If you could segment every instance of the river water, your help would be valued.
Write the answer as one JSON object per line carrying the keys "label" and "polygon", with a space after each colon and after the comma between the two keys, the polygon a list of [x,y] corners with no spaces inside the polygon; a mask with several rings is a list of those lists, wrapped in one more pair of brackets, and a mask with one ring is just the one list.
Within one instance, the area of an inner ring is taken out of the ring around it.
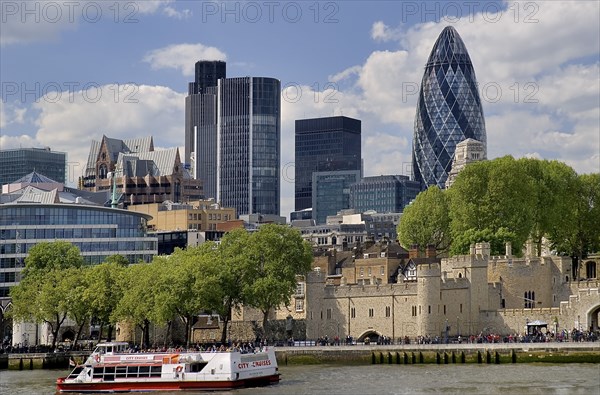
{"label": "river water", "polygon": [[[562,364],[558,365],[540,364],[482,365],[468,364],[466,365],[389,365],[343,366],[336,365],[280,366],[281,380],[279,384],[267,387],[243,389],[217,393],[221,394],[243,395],[282,394],[288,395],[303,394],[318,394],[327,395],[336,394],[353,395],[376,394],[500,394],[508,395],[517,394],[571,394],[600,395],[600,364]],[[38,395],[55,394],[54,384],[57,377],[67,375],[66,371],[56,370],[9,371],[0,371],[0,395]],[[181,394],[176,392],[166,392],[160,394],[170,395]]]}

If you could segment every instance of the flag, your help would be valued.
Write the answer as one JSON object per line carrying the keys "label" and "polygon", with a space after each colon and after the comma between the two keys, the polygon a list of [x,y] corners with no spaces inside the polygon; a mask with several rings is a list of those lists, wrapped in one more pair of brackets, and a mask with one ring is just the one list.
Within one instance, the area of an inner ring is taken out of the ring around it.
{"label": "flag", "polygon": [[70,356],[69,362],[69,366],[74,367],[76,366],[76,364],[73,358],[71,357]]}

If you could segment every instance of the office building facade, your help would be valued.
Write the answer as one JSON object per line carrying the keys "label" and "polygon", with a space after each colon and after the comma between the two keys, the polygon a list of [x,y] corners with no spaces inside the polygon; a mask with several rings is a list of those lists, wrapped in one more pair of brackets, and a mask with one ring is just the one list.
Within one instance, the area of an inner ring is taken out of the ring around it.
{"label": "office building facade", "polygon": [[313,202],[312,195],[312,176],[314,172],[325,171],[362,170],[361,153],[361,121],[356,119],[342,116],[296,120],[295,125],[295,212],[312,207]]}
{"label": "office building facade", "polygon": [[235,208],[238,215],[261,213],[279,215],[280,207],[280,99],[280,83],[277,79],[261,77],[226,78],[225,62],[197,62],[196,67],[196,79],[190,84],[186,104],[186,160],[195,178],[203,180],[205,197],[214,199],[224,206]]}
{"label": "office building facade", "polygon": [[425,68],[418,99],[414,128],[413,151],[413,180],[419,182],[423,190],[432,185],[444,188],[451,167],[456,145],[467,138],[478,140],[486,147],[486,131],[482,107],[473,66],[465,45],[458,33],[452,26],[444,28],[433,47]]}
{"label": "office building facade", "polygon": [[312,216],[317,224],[325,224],[328,216],[335,215],[341,210],[350,208],[350,186],[361,179],[361,170],[349,170],[345,171],[312,172]]}
{"label": "office building facade", "polygon": [[188,94],[185,100],[185,165],[190,171],[193,177],[203,181],[204,193],[207,198],[217,198],[217,170],[217,90],[218,80],[226,78],[226,63],[222,61],[200,61],[195,64],[195,81],[189,83]]}
{"label": "office building facade", "polygon": [[358,212],[363,213],[370,210],[373,210],[379,213],[398,213],[402,212],[404,207],[414,200],[420,191],[420,183],[410,180],[409,177],[401,175],[385,175],[377,176],[365,177],[358,182],[350,186],[350,208],[354,209]]}
{"label": "office building facade", "polygon": [[66,181],[66,153],[62,152],[52,151],[48,147],[44,148],[25,148],[0,150],[0,185],[8,184],[13,182],[32,172],[37,171],[54,180],[63,183]]}

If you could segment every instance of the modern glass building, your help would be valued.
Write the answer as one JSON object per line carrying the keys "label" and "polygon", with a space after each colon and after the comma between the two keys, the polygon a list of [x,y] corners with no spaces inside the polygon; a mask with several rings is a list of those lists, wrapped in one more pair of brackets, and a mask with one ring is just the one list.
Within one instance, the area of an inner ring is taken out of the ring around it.
{"label": "modern glass building", "polygon": [[204,193],[207,198],[216,198],[217,194],[216,186],[217,166],[217,90],[218,80],[226,78],[226,63],[222,61],[200,61],[195,64],[195,81],[189,83],[188,92],[185,103],[185,164],[191,171],[194,178],[202,180]]}
{"label": "modern glass building", "polygon": [[426,65],[418,99],[414,128],[413,151],[413,179],[421,184],[422,190],[433,184],[443,188],[450,171],[456,145],[467,138],[472,138],[481,142],[486,146],[486,133],[483,113],[473,66],[464,43],[456,30],[450,26],[443,30],[434,45]]}
{"label": "modern glass building", "polygon": [[0,150],[0,185],[9,184],[32,172],[37,171],[54,180],[59,182],[64,183],[66,179],[66,153],[62,152],[52,151],[48,148],[21,148],[17,149]]}
{"label": "modern glass building", "polygon": [[118,209],[80,204],[64,203],[45,204],[41,203],[9,203],[0,205],[0,299],[7,298],[10,287],[20,282],[20,273],[23,268],[30,249],[40,242],[62,240],[70,242],[80,249],[82,257],[88,264],[97,264],[102,262],[109,256],[118,254],[128,259],[130,263],[150,262],[157,251],[157,238],[147,237],[146,224],[151,217],[144,214]]}
{"label": "modern glass building", "polygon": [[335,215],[341,210],[350,208],[350,185],[355,183],[361,179],[361,170],[347,170],[343,171],[312,172],[312,217],[318,225],[326,223],[327,216]]}
{"label": "modern glass building", "polygon": [[235,208],[238,215],[255,214],[270,214],[279,215],[280,211],[280,81],[272,78],[259,77],[224,78],[218,81],[217,136],[217,200],[222,206]]}
{"label": "modern glass building", "polygon": [[420,184],[415,181],[411,181],[408,176],[398,175],[386,175],[380,176],[365,177],[360,181],[350,186],[350,207],[360,213],[373,210],[379,213],[398,213],[402,212],[404,207],[414,200],[420,191]]}
{"label": "modern glass building", "polygon": [[226,78],[226,63],[221,61],[200,61],[195,64],[195,82],[190,82],[186,99],[185,140],[185,161],[195,179],[202,179],[205,198],[214,198],[222,205],[236,208],[238,215],[259,213],[279,215],[280,207],[280,82],[272,78],[256,77]]}
{"label": "modern glass building", "polygon": [[313,172],[324,171],[361,170],[362,166],[361,159],[361,120],[341,116],[295,120],[295,210],[299,211],[312,207],[312,178]]}

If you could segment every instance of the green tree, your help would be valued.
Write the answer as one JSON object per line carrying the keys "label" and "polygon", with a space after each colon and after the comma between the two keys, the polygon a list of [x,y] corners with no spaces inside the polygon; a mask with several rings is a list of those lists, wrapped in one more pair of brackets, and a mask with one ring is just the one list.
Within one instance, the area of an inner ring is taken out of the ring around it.
{"label": "green tree", "polygon": [[88,273],[91,267],[87,266],[77,268],[63,269],[66,284],[66,297],[68,316],[76,323],[77,331],[73,340],[72,346],[76,347],[84,327],[89,324],[92,314],[92,305],[94,301],[86,292],[89,286],[88,279],[89,281]]}
{"label": "green tree", "polygon": [[196,279],[196,287],[204,294],[203,298],[207,301],[208,309],[218,314],[223,324],[221,342],[225,343],[227,339],[228,324],[231,320],[233,310],[238,309],[244,302],[244,289],[249,280],[250,265],[255,264],[249,257],[250,235],[245,229],[236,229],[224,235],[218,247],[210,243],[207,247],[207,259],[200,262],[203,275]]}
{"label": "green tree", "polygon": [[436,186],[432,186],[420,193],[412,203],[404,209],[398,228],[398,233],[400,242],[403,247],[409,249],[412,245],[417,244],[421,250],[425,249],[428,245],[434,245],[438,255],[447,251],[450,245],[450,218],[448,214],[448,200],[445,192],[441,190]]}
{"label": "green tree", "polygon": [[[450,203],[450,227],[453,239],[464,240],[463,234],[469,230],[473,230],[472,234],[483,235],[486,228],[496,235],[506,232],[514,242],[514,250],[518,253],[531,234],[534,224],[534,215],[537,199],[535,186],[522,165],[509,156],[488,161],[472,163],[460,172],[449,191]],[[464,254],[468,252],[468,246],[465,251],[465,243],[457,243],[451,250],[451,254]]]}
{"label": "green tree", "polygon": [[268,315],[271,310],[279,306],[288,305],[291,297],[297,288],[297,275],[304,275],[310,270],[313,258],[311,246],[302,239],[300,232],[287,226],[271,224],[262,226],[251,235],[248,249],[250,261],[248,266],[251,270],[250,276],[251,281],[246,282],[244,292],[247,304],[260,310],[263,315],[263,329],[266,335]]}
{"label": "green tree", "polygon": [[533,220],[531,238],[537,247],[537,254],[541,256],[543,238],[548,238],[553,228],[563,228],[568,225],[571,203],[575,198],[574,194],[577,187],[577,174],[572,168],[562,162],[523,158],[517,161],[524,169],[531,181],[535,191],[534,208],[532,212]]}
{"label": "green tree", "polygon": [[138,326],[142,331],[142,347],[149,348],[150,342],[149,329],[155,309],[156,297],[156,284],[158,284],[160,274],[156,269],[155,265],[143,263],[128,266],[125,270],[123,275],[118,281],[118,285],[122,291],[122,296],[111,316],[114,321],[121,320],[126,321]]}
{"label": "green tree", "polygon": [[574,258],[574,275],[578,274],[578,268],[582,259],[592,252],[600,251],[600,173],[578,175],[572,195],[567,201],[568,213],[564,219],[564,223],[553,227],[550,233],[553,248],[559,253],[568,255]]}
{"label": "green tree", "polygon": [[87,287],[84,293],[84,299],[90,300],[90,311],[91,315],[95,321],[100,324],[99,340],[103,335],[103,331],[104,327],[108,327],[108,332],[106,337],[108,341],[112,340],[114,324],[116,320],[113,314],[117,306],[123,295],[122,280],[126,271],[127,260],[120,256],[111,256],[106,259],[104,263],[92,266],[86,271],[87,281]]}
{"label": "green tree", "polygon": [[[192,327],[195,318],[201,311],[210,309],[210,294],[214,291],[206,289],[207,282],[202,281],[206,274],[207,267],[215,263],[214,259],[215,255],[213,249],[215,245],[211,243],[206,243],[196,247],[190,247],[185,250],[177,249],[169,258],[159,257],[155,258],[153,263],[161,274],[157,286],[154,319],[156,323],[167,323],[169,334],[173,320],[178,317],[185,324],[186,342],[189,347]],[[211,268],[209,272],[215,269]]]}
{"label": "green tree", "polygon": [[30,249],[29,254],[25,261],[26,265],[23,271],[20,283],[11,289],[10,293],[13,307],[11,313],[15,319],[26,320],[32,320],[37,323],[42,322],[48,324],[52,334],[52,349],[56,346],[59,332],[69,312],[70,303],[73,299],[73,280],[72,276],[76,276],[74,269],[81,268],[83,261],[78,248],[67,242],[59,241],[40,243]]}

